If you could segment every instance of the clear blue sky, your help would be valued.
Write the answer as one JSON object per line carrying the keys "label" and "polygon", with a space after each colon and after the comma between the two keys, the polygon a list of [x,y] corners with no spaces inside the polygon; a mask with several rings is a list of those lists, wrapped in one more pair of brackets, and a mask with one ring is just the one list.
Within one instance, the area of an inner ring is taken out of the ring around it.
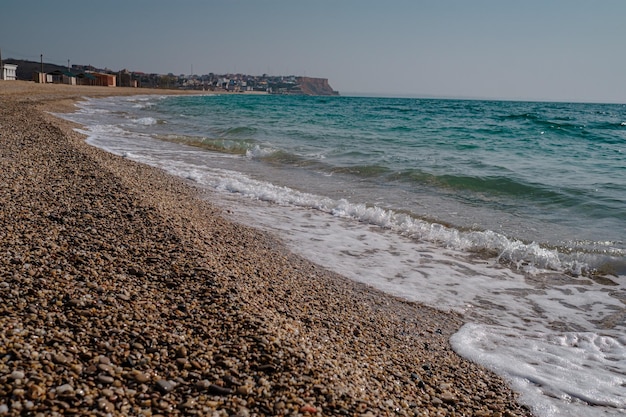
{"label": "clear blue sky", "polygon": [[420,96],[617,102],[626,103],[626,0],[314,0],[114,0],[104,1],[76,0],[0,0],[0,46],[3,58],[40,59],[64,65],[68,62],[135,71],[182,74],[197,73],[234,73],[313,76],[327,78],[333,87],[343,93],[403,94]]}

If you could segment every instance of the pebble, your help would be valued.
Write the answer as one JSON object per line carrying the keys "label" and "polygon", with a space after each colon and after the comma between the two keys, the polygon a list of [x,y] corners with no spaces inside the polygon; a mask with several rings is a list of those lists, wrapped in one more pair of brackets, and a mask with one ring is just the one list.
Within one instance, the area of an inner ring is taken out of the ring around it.
{"label": "pebble", "polygon": [[251,391],[250,387],[243,385],[236,388],[236,392],[240,395],[245,396],[249,395],[251,392]]}
{"label": "pebble", "polygon": [[163,393],[168,393],[174,390],[177,384],[173,381],[169,380],[159,380],[155,382],[158,390]]}
{"label": "pebble", "polygon": [[139,371],[133,371],[133,376],[135,380],[136,381],[143,384],[144,383],[146,383],[150,381],[150,376],[146,374]]}
{"label": "pebble", "polygon": [[179,358],[186,358],[188,354],[187,349],[185,346],[181,346],[176,349],[176,357]]}
{"label": "pebble", "polygon": [[208,392],[211,394],[223,396],[221,395],[229,395],[233,393],[233,390],[229,388],[224,387],[214,384],[210,384],[208,387]]}
{"label": "pebble", "polygon": [[24,372],[20,371],[13,371],[9,376],[10,379],[17,380],[22,380],[26,377],[25,376]]}
{"label": "pebble", "polygon": [[57,364],[62,364],[60,365],[66,364],[70,361],[69,360],[64,354],[58,353],[60,354],[54,354],[52,357],[52,361]]}
{"label": "pebble", "polygon": [[455,395],[450,392],[449,392],[446,391],[441,394],[441,398],[444,402],[448,403],[453,404],[457,402],[457,399]]}
{"label": "pebble", "polygon": [[74,393],[74,388],[69,384],[65,384],[56,388],[56,393],[61,396],[69,395]]}
{"label": "pebble", "polygon": [[107,413],[111,413],[115,411],[115,405],[111,402],[105,398],[100,398],[98,401],[98,408],[104,412]]}
{"label": "pebble", "polygon": [[97,380],[102,383],[105,384],[112,384],[115,380],[114,378],[108,375],[103,374],[99,374],[97,377]]}
{"label": "pebble", "polygon": [[32,400],[37,400],[41,398],[46,394],[46,390],[42,387],[38,385],[34,384],[30,386],[29,385],[27,396]]}

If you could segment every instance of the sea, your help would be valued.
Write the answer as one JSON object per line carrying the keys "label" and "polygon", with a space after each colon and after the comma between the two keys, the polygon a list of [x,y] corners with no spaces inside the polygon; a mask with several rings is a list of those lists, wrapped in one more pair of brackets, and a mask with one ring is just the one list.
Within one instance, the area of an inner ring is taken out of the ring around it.
{"label": "sea", "polygon": [[82,124],[88,143],[111,152],[161,169],[194,183],[212,203],[224,208],[232,219],[279,235],[291,250],[333,271],[404,299],[463,314],[466,324],[450,339],[455,352],[500,374],[537,416],[626,416],[626,105],[339,96],[327,97],[239,94],[208,94],[176,96],[143,96],[84,99],[74,113],[61,116]]}

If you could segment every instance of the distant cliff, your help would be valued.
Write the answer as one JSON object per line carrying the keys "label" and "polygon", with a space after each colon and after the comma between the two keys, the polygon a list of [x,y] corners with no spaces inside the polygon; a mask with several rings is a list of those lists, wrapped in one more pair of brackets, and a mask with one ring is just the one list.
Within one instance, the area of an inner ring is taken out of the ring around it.
{"label": "distant cliff", "polygon": [[297,77],[296,79],[299,86],[302,94],[309,95],[317,95],[321,96],[328,95],[339,95],[339,93],[331,88],[328,82],[328,79],[323,78],[301,77]]}

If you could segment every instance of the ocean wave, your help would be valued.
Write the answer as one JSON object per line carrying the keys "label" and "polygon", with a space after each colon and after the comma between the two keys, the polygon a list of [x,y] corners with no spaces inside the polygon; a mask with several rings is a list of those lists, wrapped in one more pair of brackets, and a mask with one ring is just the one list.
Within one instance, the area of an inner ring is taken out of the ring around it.
{"label": "ocean wave", "polygon": [[256,143],[254,146],[246,150],[246,157],[252,159],[267,158],[273,155],[277,155],[279,154],[276,149],[268,147],[264,147]]}
{"label": "ocean wave", "polygon": [[156,139],[198,147],[206,150],[211,151],[229,154],[242,155],[246,155],[254,145],[255,141],[251,140],[237,140],[221,138],[212,138],[199,136],[172,134],[166,135],[155,135]]}
{"label": "ocean wave", "polygon": [[355,175],[366,178],[373,177],[377,177],[388,174],[392,171],[388,167],[380,165],[351,165],[353,166],[330,168],[329,170],[332,175],[337,173]]}
{"label": "ocean wave", "polygon": [[294,206],[319,210],[337,217],[346,218],[381,227],[412,239],[430,242],[448,248],[474,253],[490,254],[496,261],[528,273],[534,273],[546,270],[564,272],[575,276],[595,273],[603,265],[599,263],[621,262],[618,258],[590,253],[564,253],[568,251],[545,247],[535,242],[524,242],[490,230],[484,231],[465,231],[449,226],[417,218],[409,214],[394,211],[375,206],[353,203],[343,199],[338,200],[302,192],[286,187],[258,181],[242,176],[228,176],[223,178],[214,186],[218,189],[241,194],[247,197],[278,204]]}
{"label": "ocean wave", "polygon": [[219,133],[219,136],[228,137],[240,137],[244,136],[249,137],[253,136],[258,131],[256,128],[247,126],[240,126],[236,127],[229,128]]}

